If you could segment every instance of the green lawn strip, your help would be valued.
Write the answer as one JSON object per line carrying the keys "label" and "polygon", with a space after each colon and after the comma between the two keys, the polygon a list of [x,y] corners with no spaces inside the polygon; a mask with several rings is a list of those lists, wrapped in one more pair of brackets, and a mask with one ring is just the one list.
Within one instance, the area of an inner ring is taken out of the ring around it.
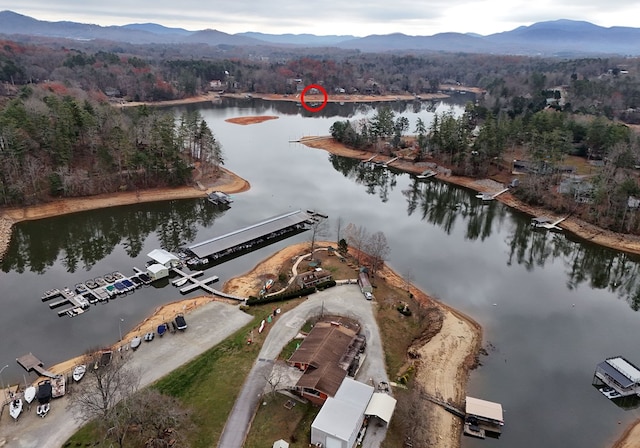
{"label": "green lawn strip", "polygon": [[[320,408],[309,403],[304,404],[276,393],[265,398],[264,405],[259,406],[244,446],[246,448],[263,448],[272,445],[276,440],[283,439],[289,442],[291,447],[307,447],[310,439],[310,426]],[[284,404],[289,400],[296,405],[288,410]]]}
{"label": "green lawn strip", "polygon": [[246,345],[247,333],[260,321],[257,317],[253,321],[222,342],[185,365],[175,370],[152,385],[162,393],[176,397],[193,410],[193,421],[196,427],[190,438],[192,448],[215,446],[246,377],[259,353],[260,348],[259,344]]}

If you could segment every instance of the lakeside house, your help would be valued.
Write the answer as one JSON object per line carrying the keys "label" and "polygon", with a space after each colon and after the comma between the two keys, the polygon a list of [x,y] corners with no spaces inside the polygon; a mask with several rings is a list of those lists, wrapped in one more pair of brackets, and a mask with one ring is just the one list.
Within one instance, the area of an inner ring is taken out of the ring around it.
{"label": "lakeside house", "polygon": [[331,272],[324,270],[320,268],[317,268],[312,271],[304,272],[297,275],[296,279],[296,283],[299,287],[304,288],[312,287],[318,284],[326,282],[331,280],[332,276]]}
{"label": "lakeside house", "polygon": [[314,403],[321,405],[330,397],[334,396],[345,378],[349,373],[354,374],[359,366],[360,354],[364,349],[366,339],[355,330],[342,325],[337,322],[318,322],[304,339],[300,346],[287,361],[288,364],[299,369],[304,372],[293,388],[294,392]]}

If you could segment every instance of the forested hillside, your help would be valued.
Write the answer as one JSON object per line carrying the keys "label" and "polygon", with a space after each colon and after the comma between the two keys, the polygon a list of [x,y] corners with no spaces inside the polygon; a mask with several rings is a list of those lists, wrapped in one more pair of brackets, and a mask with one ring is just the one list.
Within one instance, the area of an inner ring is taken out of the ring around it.
{"label": "forested hillside", "polygon": [[44,87],[22,86],[16,97],[6,102],[0,113],[0,205],[21,205],[38,203],[57,196],[70,197],[144,188],[173,185],[183,185],[191,181],[193,168],[217,170],[222,161],[221,147],[203,119],[196,113],[184,114],[178,123],[173,115],[144,107],[128,110],[116,108],[105,102],[97,102],[81,91],[71,90],[59,83],[47,83]]}

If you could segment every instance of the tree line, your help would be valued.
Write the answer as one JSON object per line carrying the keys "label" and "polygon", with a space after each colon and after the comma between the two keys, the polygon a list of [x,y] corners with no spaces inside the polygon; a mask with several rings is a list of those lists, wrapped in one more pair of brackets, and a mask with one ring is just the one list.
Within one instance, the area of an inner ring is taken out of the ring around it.
{"label": "tree line", "polygon": [[24,86],[17,97],[6,103],[0,110],[0,205],[27,205],[44,201],[51,197],[72,197],[153,187],[185,185],[192,180],[192,172],[196,166],[203,170],[218,170],[223,161],[221,147],[208,125],[197,112],[184,112],[177,122],[174,115],[145,107],[126,110],[113,107],[107,103],[95,101],[83,92],[55,85],[46,87]]}
{"label": "tree line", "polygon": [[239,47],[222,49],[203,45],[141,45],[66,41],[61,45],[57,42],[22,43],[5,40],[0,47],[0,81],[17,86],[33,83],[56,82],[99,95],[131,101],[160,101],[196,95],[211,90],[210,81],[221,81],[216,90],[268,93],[297,94],[300,86],[319,82],[330,92],[381,94],[419,94],[439,91],[443,83],[453,88],[475,85],[485,92],[485,103],[496,115],[499,110],[510,110],[516,116],[524,110],[535,112],[546,106],[547,101],[564,92],[569,99],[560,106],[564,110],[640,122],[640,64],[637,58],[608,57],[575,59],[473,54],[424,54],[402,55],[364,53],[327,48],[309,50],[264,48],[250,52]]}

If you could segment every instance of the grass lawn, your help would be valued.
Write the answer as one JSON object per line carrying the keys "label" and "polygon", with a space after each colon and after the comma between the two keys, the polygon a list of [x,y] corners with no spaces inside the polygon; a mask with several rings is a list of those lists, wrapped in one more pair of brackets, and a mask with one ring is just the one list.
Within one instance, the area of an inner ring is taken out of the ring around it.
{"label": "grass lawn", "polygon": [[252,424],[250,432],[244,445],[245,448],[260,448],[271,447],[276,440],[283,439],[290,443],[290,447],[307,447],[310,439],[310,427],[320,408],[309,403],[305,404],[292,400],[295,404],[290,410],[284,405],[291,399],[279,394],[268,396],[258,410]]}

